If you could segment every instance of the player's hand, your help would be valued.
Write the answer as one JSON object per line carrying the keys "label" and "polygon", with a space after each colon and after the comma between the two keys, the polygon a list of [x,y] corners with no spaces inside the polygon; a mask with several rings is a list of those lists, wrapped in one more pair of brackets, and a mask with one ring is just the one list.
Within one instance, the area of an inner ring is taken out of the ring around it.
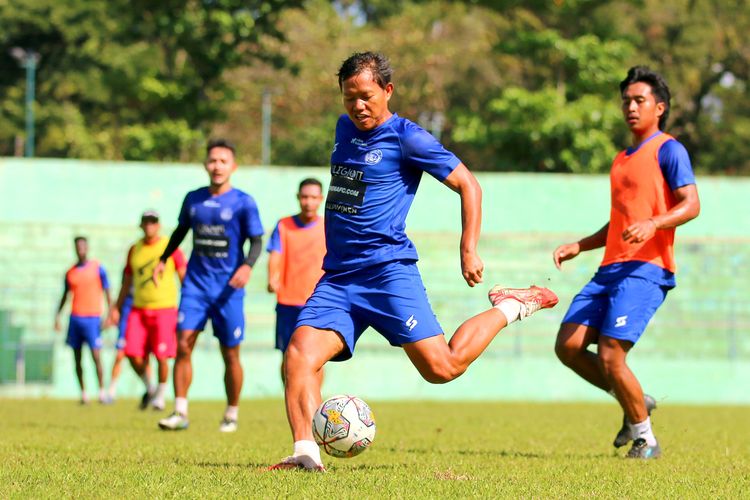
{"label": "player's hand", "polygon": [[641,243],[653,237],[656,232],[657,228],[656,222],[650,218],[645,220],[637,222],[631,225],[623,231],[622,235],[623,241],[633,244]]}
{"label": "player's hand", "polygon": [[120,319],[120,311],[114,306],[110,311],[104,323],[104,328],[108,328],[118,324]]}
{"label": "player's hand", "polygon": [[267,291],[270,293],[275,293],[277,292],[279,288],[279,284],[277,280],[273,280],[275,281],[269,281],[267,287]]}
{"label": "player's hand", "polygon": [[161,277],[166,266],[166,263],[161,260],[159,260],[157,264],[154,268],[152,274],[152,280],[155,286],[158,287]]}
{"label": "player's hand", "polygon": [[61,322],[59,317],[56,317],[54,323],[54,329],[56,332],[60,332],[62,331],[62,327]]}
{"label": "player's hand", "polygon": [[237,289],[243,288],[247,283],[251,275],[252,269],[248,264],[242,264],[236,271],[230,280],[229,285],[234,288]]}
{"label": "player's hand", "polygon": [[576,257],[580,252],[580,246],[577,242],[575,243],[565,244],[557,247],[553,252],[553,260],[557,269],[561,269],[561,266],[564,261],[570,260]]}
{"label": "player's hand", "polygon": [[462,270],[462,275],[469,286],[472,287],[482,282],[482,277],[484,266],[482,261],[476,252],[469,252],[462,254],[461,262]]}

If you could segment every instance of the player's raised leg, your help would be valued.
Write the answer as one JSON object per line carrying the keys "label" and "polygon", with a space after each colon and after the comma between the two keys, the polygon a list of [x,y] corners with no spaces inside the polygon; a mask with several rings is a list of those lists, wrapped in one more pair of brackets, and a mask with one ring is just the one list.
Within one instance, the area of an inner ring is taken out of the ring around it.
{"label": "player's raised leg", "polygon": [[318,329],[308,326],[300,326],[295,331],[284,355],[286,384],[285,389],[286,409],[294,441],[293,455],[285,458],[279,463],[271,467],[271,470],[296,468],[323,471],[319,448],[314,439],[312,431],[312,418],[315,410],[321,403],[321,387],[323,365],[346,349],[346,343],[336,331]]}
{"label": "player's raised leg", "polygon": [[432,383],[445,383],[453,380],[465,372],[469,365],[476,360],[500,331],[512,322],[529,316],[540,309],[553,307],[558,301],[557,296],[549,289],[533,286],[526,289],[505,288],[496,286],[488,294],[493,307],[465,321],[456,331],[447,343],[442,334],[403,344],[404,350],[425,380]]}

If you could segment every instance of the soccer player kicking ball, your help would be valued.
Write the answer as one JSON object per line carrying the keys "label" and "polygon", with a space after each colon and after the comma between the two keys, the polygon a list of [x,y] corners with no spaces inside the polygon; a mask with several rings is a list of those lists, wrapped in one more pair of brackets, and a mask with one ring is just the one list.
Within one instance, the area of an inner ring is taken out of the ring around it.
{"label": "soccer player kicking ball", "polygon": [[[618,448],[634,440],[627,457],[647,459],[659,457],[662,451],[651,429],[650,412],[655,406],[654,400],[643,393],[640,383],[626,363],[627,354],[639,339],[651,318],[675,284],[675,263],[673,251],[675,228],[699,216],[700,204],[690,160],[684,146],[663,131],[670,109],[670,92],[663,78],[646,67],[632,67],[620,85],[623,115],[632,135],[632,146],[617,155],[611,167],[611,206],[609,222],[595,233],[576,242],[562,245],[554,250],[553,259],[557,267],[584,251],[605,247],[602,263],[592,279],[573,300],[558,332],[555,350],[560,360],[588,382],[612,394],[623,408],[625,421],[613,444]],[[598,344],[597,355],[587,349],[590,344]]]}
{"label": "soccer player kicking ball", "polygon": [[[269,253],[268,272],[268,291],[277,294],[276,319],[276,336],[275,347],[284,353],[288,345],[300,312],[323,273],[322,262],[326,251],[323,219],[317,213],[322,200],[322,184],[317,179],[309,178],[301,181],[297,195],[300,211],[297,215],[289,216],[279,220],[269,240],[267,247]],[[284,380],[284,364],[282,360],[281,371]]]}
{"label": "soccer player kicking ball", "polygon": [[[188,193],[183,202],[177,225],[153,273],[153,278],[157,283],[167,261],[192,228],[193,234],[193,247],[183,284],[178,319],[177,356],[173,371],[175,398],[175,412],[158,422],[162,430],[180,430],[188,428],[188,412],[187,393],[192,380],[191,354],[199,334],[204,329],[207,319],[211,319],[214,335],[218,338],[225,367],[224,380],[227,398],[227,406],[219,429],[223,432],[234,432],[237,428],[238,406],[243,379],[239,348],[244,336],[244,288],[250,277],[252,268],[261,252],[263,230],[255,201],[251,196],[231,186],[230,177],[237,168],[234,146],[224,140],[215,140],[208,143],[205,168],[209,176],[210,185]],[[249,238],[250,244],[248,255],[243,256],[243,245]]]}
{"label": "soccer player kicking ball", "polygon": [[79,236],[74,239],[77,262],[66,272],[64,289],[55,318],[54,329],[58,332],[62,330],[60,315],[70,294],[73,297],[66,342],[74,350],[75,368],[81,392],[81,405],[89,402],[83,377],[82,358],[82,347],[84,343],[88,344],[95,365],[99,388],[99,403],[106,404],[110,402],[104,388],[102,363],[100,357],[101,343],[101,329],[102,299],[106,298],[107,308],[111,306],[108,278],[105,270],[98,261],[88,259],[88,243],[85,237]]}
{"label": "soccer player kicking ball", "polygon": [[481,225],[481,188],[466,166],[428,133],[410,121],[390,112],[388,102],[394,91],[389,62],[380,53],[355,53],[343,63],[338,74],[346,114],[338,119],[331,162],[331,180],[325,207],[327,253],[323,262],[324,274],[301,312],[285,355],[286,407],[294,441],[293,454],[270,469],[302,468],[308,470],[324,470],[311,427],[313,413],[321,401],[319,373],[328,360],[346,360],[352,356],[357,339],[371,325],[393,345],[402,347],[423,378],[432,383],[446,383],[460,376],[507,324],[557,303],[557,297],[549,290],[537,287],[523,289],[493,288],[489,295],[493,307],[467,320],[447,342],[429,304],[416,263],[418,257],[415,247],[405,234],[405,220],[423,172],[428,173],[459,194],[461,201],[462,234],[460,248],[461,269],[465,281],[472,287],[482,282],[483,264],[476,251]]}
{"label": "soccer player kicking ball", "polygon": [[[177,248],[167,261],[157,287],[153,277],[153,270],[168,243],[168,238],[160,235],[159,214],[152,209],[142,213],[140,226],[144,236],[129,249],[120,292],[111,316],[111,322],[116,323],[127,314],[127,322],[124,351],[136,373],[144,383],[146,390],[141,400],[140,409],[145,410],[149,404],[156,410],[164,410],[169,366],[167,361],[176,357],[176,339],[178,287],[177,282],[183,280],[186,270],[186,260],[181,250]],[[150,353],[156,357],[158,364],[158,386],[154,387],[150,379],[149,360]],[[132,289],[132,308],[126,305]]]}

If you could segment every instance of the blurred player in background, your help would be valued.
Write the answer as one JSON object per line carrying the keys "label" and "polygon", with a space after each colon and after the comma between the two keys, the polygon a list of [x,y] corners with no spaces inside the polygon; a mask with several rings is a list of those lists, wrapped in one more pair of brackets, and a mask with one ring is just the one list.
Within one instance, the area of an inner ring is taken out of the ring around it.
{"label": "blurred player in background", "polygon": [[69,296],[72,295],[72,305],[66,342],[74,351],[76,373],[81,391],[81,404],[89,403],[85,387],[82,365],[82,347],[84,343],[88,344],[95,365],[99,388],[99,402],[105,404],[109,402],[104,386],[102,365],[100,357],[101,335],[102,300],[104,297],[109,310],[111,303],[108,278],[105,270],[97,261],[88,259],[88,243],[86,237],[78,236],[73,240],[78,261],[66,272],[64,288],[55,319],[54,329],[58,332],[62,330],[60,316]]}
{"label": "blurred player in background", "polygon": [[[267,248],[269,253],[268,272],[268,291],[277,294],[276,319],[276,336],[275,347],[285,353],[300,312],[322,274],[322,261],[326,252],[324,226],[322,219],[317,212],[323,198],[321,181],[308,177],[300,183],[297,195],[300,209],[299,213],[279,220],[270,238]],[[284,364],[282,360],[281,371],[284,380]]]}
{"label": "blurred player in background", "polygon": [[[152,209],[142,213],[140,226],[144,236],[129,249],[121,288],[116,305],[112,311],[112,323],[127,317],[124,352],[135,371],[144,383],[145,391],[139,408],[144,409],[150,404],[156,410],[164,410],[169,370],[168,360],[176,356],[176,341],[178,290],[177,282],[184,280],[186,260],[181,250],[177,249],[170,255],[160,274],[158,288],[152,275],[168,243],[168,238],[160,235],[159,214]],[[158,365],[158,387],[154,387],[151,381],[149,366],[149,353],[156,357]],[[133,298],[131,311],[126,310],[130,289]]]}
{"label": "blurred player in background", "polygon": [[342,64],[338,74],[346,114],[338,119],[331,161],[331,180],[325,206],[326,255],[323,262],[324,274],[300,314],[295,331],[285,354],[286,406],[294,442],[293,453],[271,469],[303,468],[309,470],[323,470],[319,449],[313,438],[311,423],[314,411],[321,402],[319,373],[330,359],[340,361],[352,357],[358,337],[371,325],[393,345],[402,347],[423,378],[432,383],[445,383],[459,377],[507,324],[530,315],[539,309],[554,306],[558,299],[551,291],[537,287],[526,289],[493,288],[490,292],[491,308],[463,322],[448,343],[430,305],[416,263],[418,259],[416,249],[405,233],[405,220],[424,171],[460,195],[462,228],[460,247],[461,270],[466,283],[472,287],[482,282],[483,264],[477,253],[481,222],[481,188],[467,167],[428,133],[413,123],[390,112],[388,102],[393,92],[392,73],[388,60],[379,53],[356,53]]}
{"label": "blurred player in background", "polygon": [[[641,385],[626,363],[626,356],[642,334],[651,318],[675,284],[674,229],[698,216],[700,204],[690,159],[683,145],[663,131],[670,111],[670,91],[662,77],[644,67],[632,67],[620,85],[622,113],[632,135],[632,145],[617,155],[611,167],[611,207],[609,221],[597,232],[578,241],[558,246],[553,253],[554,264],[559,268],[563,262],[575,258],[580,252],[605,247],[602,263],[592,279],[573,300],[557,335],[556,352],[560,360],[588,382],[612,394],[624,410],[623,425],[613,444],[618,448],[634,440],[627,456],[633,458],[654,458],[660,456],[661,450],[651,428],[650,413],[655,406],[653,398],[643,394]],[[587,349],[591,344],[598,344],[597,355]]]}
{"label": "blurred player in background", "polygon": [[[193,231],[193,248],[183,285],[179,313],[177,358],[174,367],[175,411],[168,417],[159,421],[159,428],[166,430],[180,430],[189,427],[187,394],[192,380],[191,354],[200,333],[210,317],[215,337],[218,338],[225,367],[224,379],[227,399],[227,406],[219,428],[223,432],[234,432],[237,428],[238,406],[243,379],[239,348],[244,336],[244,287],[261,252],[263,230],[256,203],[250,195],[232,187],[230,178],[237,168],[234,146],[225,140],[215,140],[208,143],[205,167],[209,177],[210,185],[188,193],[183,202],[177,226],[152,275],[157,282],[169,256],[176,250],[189,231]],[[243,245],[249,238],[250,246],[247,256],[243,255]]]}

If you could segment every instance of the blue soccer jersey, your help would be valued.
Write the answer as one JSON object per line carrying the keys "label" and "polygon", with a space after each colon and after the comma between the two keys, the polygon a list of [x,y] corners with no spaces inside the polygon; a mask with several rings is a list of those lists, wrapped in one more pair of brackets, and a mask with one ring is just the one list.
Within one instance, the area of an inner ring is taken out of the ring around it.
{"label": "blue soccer jersey", "polygon": [[342,114],[337,123],[334,148],[331,158],[331,180],[325,207],[325,225],[327,252],[322,266],[326,270],[349,270],[397,260],[417,260],[418,256],[414,245],[405,234],[405,221],[424,170],[440,181],[444,181],[461,161],[447,150],[430,134],[412,122],[395,114],[374,130],[361,131],[355,127],[348,116]]}
{"label": "blue soccer jersey", "polygon": [[[194,292],[216,296],[227,288],[228,281],[244,260],[243,245],[248,238],[260,236],[264,233],[255,200],[249,195],[235,188],[217,196],[212,196],[208,189],[204,187],[186,194],[179,216],[179,225],[191,227],[193,235],[193,249],[189,261],[183,287],[183,294]],[[242,288],[235,293],[245,293]]]}

